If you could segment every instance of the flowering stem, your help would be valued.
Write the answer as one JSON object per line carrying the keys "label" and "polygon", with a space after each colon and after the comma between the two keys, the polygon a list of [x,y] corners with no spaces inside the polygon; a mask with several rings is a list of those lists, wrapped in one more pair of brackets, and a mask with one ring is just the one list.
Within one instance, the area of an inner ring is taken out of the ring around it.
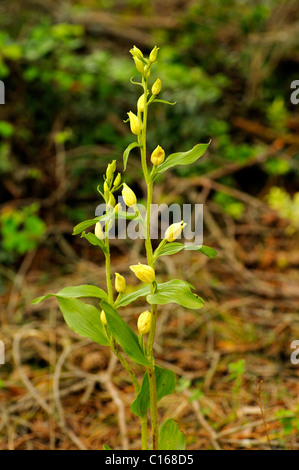
{"label": "flowering stem", "polygon": [[[148,368],[149,385],[150,393],[150,407],[152,436],[152,444],[153,450],[158,449],[159,437],[158,415],[157,406],[157,391],[156,384],[155,363],[153,353],[153,345],[155,334],[157,311],[157,306],[151,306],[151,325],[149,335],[147,356],[151,364]],[[146,234],[145,243],[148,265],[154,269],[154,265],[153,252],[150,234],[150,227],[151,209],[153,194],[153,182],[150,180],[146,160],[146,139],[147,117],[147,110],[148,106],[147,101],[147,93],[148,89],[147,85],[147,81],[144,77],[142,81],[144,92],[144,104],[142,136],[140,140],[141,144],[141,159],[144,176],[147,186],[147,204],[146,227]],[[152,283],[152,294],[154,291],[154,286]]]}

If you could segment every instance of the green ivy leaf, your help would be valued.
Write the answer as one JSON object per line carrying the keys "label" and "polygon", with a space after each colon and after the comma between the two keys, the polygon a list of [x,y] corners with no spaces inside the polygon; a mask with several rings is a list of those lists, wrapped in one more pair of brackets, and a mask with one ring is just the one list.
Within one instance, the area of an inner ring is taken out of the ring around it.
{"label": "green ivy leaf", "polygon": [[53,297],[73,298],[88,297],[93,297],[106,300],[108,299],[107,293],[103,290],[95,286],[89,285],[83,285],[79,286],[72,286],[66,287],[61,290],[55,294],[48,294],[44,296],[39,297],[31,301],[31,304],[37,304],[46,299]]}
{"label": "green ivy leaf", "polygon": [[132,149],[136,147],[140,147],[139,143],[137,142],[132,142],[125,150],[123,154],[124,170],[125,172],[126,168],[128,159],[130,153]]}
{"label": "green ivy leaf", "polygon": [[106,337],[102,322],[100,318],[100,311],[94,306],[86,304],[80,300],[60,297],[58,296],[57,298],[59,305],[61,311],[67,324],[73,331],[81,336],[89,338],[95,342],[102,345],[109,345],[108,341]]}
{"label": "green ivy leaf", "polygon": [[187,282],[180,280],[172,280],[158,285],[157,293],[148,295],[147,300],[150,304],[154,304],[163,305],[169,303],[176,303],[186,308],[193,309],[199,309],[203,307],[204,303],[203,299],[192,293],[190,289],[194,287]]}
{"label": "green ivy leaf", "polygon": [[164,172],[170,168],[179,165],[186,165],[194,163],[197,160],[203,155],[210,144],[210,142],[206,144],[198,144],[190,150],[186,152],[182,152],[176,153],[169,155],[165,161],[160,165],[156,169],[156,175]]}
{"label": "green ivy leaf", "polygon": [[[175,386],[175,375],[173,371],[169,370],[156,366],[155,367],[157,390],[157,401],[159,401],[165,396],[174,392]],[[147,411],[150,407],[150,402],[149,379],[147,371],[142,382],[141,388],[136,399],[131,405],[131,411],[136,415],[142,417],[146,416]]]}
{"label": "green ivy leaf", "polygon": [[141,348],[139,344],[138,337],[126,322],[122,318],[114,308],[105,301],[102,301],[100,304],[102,309],[105,311],[107,322],[113,336],[117,342],[131,359],[137,363],[145,366],[149,366],[150,364]]}
{"label": "green ivy leaf", "polygon": [[185,450],[186,446],[186,438],[184,434],[180,431],[176,422],[172,419],[168,419],[168,420],[164,422],[160,428],[159,437],[159,450]]}

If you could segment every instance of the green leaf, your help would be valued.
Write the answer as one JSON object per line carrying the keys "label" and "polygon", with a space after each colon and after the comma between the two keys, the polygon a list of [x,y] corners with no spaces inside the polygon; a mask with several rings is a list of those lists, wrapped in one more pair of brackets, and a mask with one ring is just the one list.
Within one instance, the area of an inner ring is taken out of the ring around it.
{"label": "green leaf", "polygon": [[159,450],[185,450],[186,446],[186,439],[184,434],[180,431],[176,422],[172,419],[168,419],[168,420],[164,422],[160,428],[159,437]]}
{"label": "green leaf", "polygon": [[112,450],[108,445],[104,444],[103,446],[103,450]]}
{"label": "green leaf", "polygon": [[86,304],[79,300],[60,297],[57,297],[61,311],[68,326],[75,332],[81,336],[89,338],[99,344],[104,345],[109,345],[108,341],[106,337],[102,322],[100,318],[100,311],[94,306]]}
{"label": "green leaf", "polygon": [[[157,390],[157,401],[159,401],[165,396],[174,392],[175,386],[175,375],[172,371],[156,366],[155,367]],[[136,399],[131,405],[131,411],[136,415],[142,417],[146,416],[147,411],[150,407],[150,398],[149,383],[148,372],[145,373],[141,388]]]}
{"label": "green leaf", "polygon": [[149,285],[145,285],[133,292],[124,295],[117,301],[115,303],[114,307],[120,307],[127,306],[127,305],[141,297],[145,296],[151,292],[151,286]]}
{"label": "green leaf", "polygon": [[184,251],[197,251],[202,253],[208,257],[210,258],[214,258],[217,254],[217,251],[212,248],[208,246],[203,245],[201,246],[186,245],[184,249],[186,250]]}
{"label": "green leaf", "polygon": [[172,105],[172,106],[176,104],[176,100],[175,102],[170,102],[165,100],[159,99],[155,99],[149,104],[154,103],[156,103],[157,102],[165,104]]}
{"label": "green leaf", "polygon": [[161,256],[170,255],[176,254],[176,253],[185,249],[185,245],[183,243],[175,242],[170,242],[160,248],[158,246],[154,253],[154,258],[155,260]]}
{"label": "green leaf", "polygon": [[163,305],[169,303],[176,303],[190,309],[198,309],[203,308],[204,302],[201,298],[196,295],[192,293],[190,288],[193,288],[193,286],[186,282],[181,280],[172,280],[165,283],[159,284],[158,287],[157,293],[148,295],[147,300],[150,304],[154,304]]}
{"label": "green leaf", "polygon": [[96,224],[98,220],[98,218],[94,219],[92,219],[86,220],[80,223],[74,227],[73,231],[73,235],[76,235],[82,232],[87,228],[91,226]]}
{"label": "green leaf", "polygon": [[132,149],[136,147],[140,147],[139,143],[137,142],[132,142],[125,150],[123,154],[124,170],[125,172],[126,168],[128,159],[130,153]]}
{"label": "green leaf", "polygon": [[31,304],[37,304],[46,299],[53,297],[72,298],[89,297],[93,297],[106,300],[108,299],[107,293],[103,290],[95,286],[89,285],[83,285],[79,286],[71,286],[63,288],[62,290],[55,294],[48,294],[44,296],[39,297],[31,301]]}
{"label": "green leaf", "polygon": [[126,322],[122,318],[115,309],[111,306],[105,301],[102,301],[100,305],[105,312],[108,325],[114,338],[124,351],[131,359],[137,363],[145,366],[149,366],[150,364],[141,348],[139,344],[138,337]]}
{"label": "green leaf", "polygon": [[94,233],[90,232],[91,233],[86,233],[83,231],[81,235],[81,238],[86,238],[91,244],[95,246],[99,246],[105,253],[107,250],[102,240],[98,239]]}
{"label": "green leaf", "polygon": [[194,163],[197,160],[203,155],[210,144],[210,142],[206,144],[198,144],[191,149],[190,151],[184,152],[175,153],[168,156],[168,157],[162,164],[158,166],[156,170],[156,174],[165,172],[165,171],[174,166],[181,165],[186,165]]}
{"label": "green leaf", "polygon": [[195,251],[200,252],[207,256],[211,258],[213,258],[217,255],[217,251],[210,247],[203,245],[199,246],[193,245],[186,245],[182,243],[176,242],[170,242],[172,243],[168,243],[161,248],[157,248],[154,253],[154,260],[155,260],[162,256],[175,254],[183,250],[188,251]]}

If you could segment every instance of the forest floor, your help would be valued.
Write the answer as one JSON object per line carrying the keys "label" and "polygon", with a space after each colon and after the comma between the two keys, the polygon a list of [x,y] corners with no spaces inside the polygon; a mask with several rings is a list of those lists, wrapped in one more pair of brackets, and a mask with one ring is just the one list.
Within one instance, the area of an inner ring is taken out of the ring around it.
{"label": "forest floor", "polygon": [[[173,370],[177,377],[176,394],[162,398],[159,408],[160,419],[175,418],[187,439],[187,449],[299,449],[299,366],[291,362],[291,343],[299,338],[299,295],[298,282],[299,248],[298,235],[286,235],[286,223],[280,219],[261,202],[255,203],[248,201],[242,219],[237,222],[219,212],[219,208],[209,201],[204,208],[205,233],[204,244],[217,248],[218,256],[212,260],[199,253],[187,252],[160,259],[157,268],[160,279],[183,278],[194,285],[195,289],[207,302],[201,311],[188,311],[174,304],[160,308],[155,351],[157,364]],[[130,404],[134,398],[134,390],[120,364],[110,357],[109,350],[86,339],[82,340],[66,326],[54,298],[37,305],[30,305],[31,299],[49,292],[56,292],[66,285],[93,284],[104,286],[104,268],[102,256],[94,254],[94,247],[85,246],[83,239],[69,244],[71,230],[61,228],[61,238],[57,241],[55,261],[50,242],[24,258],[11,291],[1,299],[2,322],[1,335],[5,344],[6,362],[1,368],[0,393],[0,449],[101,449],[104,443],[115,449],[140,449],[139,419],[130,413]],[[112,270],[126,274],[127,284],[136,285],[136,279],[127,273],[129,264],[143,261],[140,244],[136,241],[132,251],[122,241],[119,248],[112,246]],[[146,308],[144,301],[138,301],[132,307],[123,309],[124,318],[135,328],[137,315]],[[141,381],[143,373],[141,366],[137,372]]]}

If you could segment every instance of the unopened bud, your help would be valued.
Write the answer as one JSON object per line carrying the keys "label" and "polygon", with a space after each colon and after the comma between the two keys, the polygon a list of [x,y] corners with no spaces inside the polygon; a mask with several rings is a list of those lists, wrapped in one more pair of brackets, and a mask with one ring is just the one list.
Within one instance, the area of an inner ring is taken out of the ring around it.
{"label": "unopened bud", "polygon": [[116,292],[121,293],[125,291],[126,287],[126,282],[124,277],[118,273],[115,273],[115,288]]}
{"label": "unopened bud", "polygon": [[181,234],[183,230],[183,229],[187,224],[182,221],[181,222],[172,224],[173,225],[169,226],[165,233],[164,239],[168,241],[168,242],[172,242],[178,238]]}
{"label": "unopened bud", "polygon": [[107,180],[111,180],[113,176],[116,169],[116,160],[113,160],[113,162],[109,164],[108,164],[106,172],[106,176]]}
{"label": "unopened bud", "polygon": [[144,71],[144,65],[142,61],[137,57],[133,57],[136,67],[137,70],[141,73],[145,72]]}
{"label": "unopened bud", "polygon": [[162,88],[162,81],[158,78],[154,83],[152,87],[152,94],[156,96],[157,95],[159,94]]}
{"label": "unopened bud", "polygon": [[131,111],[127,113],[129,117],[130,123],[131,132],[135,135],[139,135],[141,133],[142,129],[142,123],[140,119]]}
{"label": "unopened bud", "polygon": [[106,326],[107,324],[106,314],[105,314],[104,310],[102,310],[100,316],[100,318],[103,324]]}
{"label": "unopened bud", "polygon": [[124,183],[123,185],[122,196],[126,205],[129,207],[136,204],[137,203],[137,199],[135,194],[132,189],[131,189]]}
{"label": "unopened bud", "polygon": [[97,222],[95,226],[95,235],[98,239],[102,240],[106,237],[105,236],[102,229],[100,222]]}
{"label": "unopened bud", "polygon": [[147,334],[150,330],[151,322],[151,312],[147,310],[140,314],[138,318],[137,325],[138,330],[139,334],[143,335]]}
{"label": "unopened bud", "polygon": [[149,56],[149,61],[152,63],[156,61],[157,59],[158,51],[159,49],[156,45],[153,50],[151,52]]}
{"label": "unopened bud", "polygon": [[111,192],[109,196],[108,205],[109,205],[113,207],[115,206],[116,202],[114,197],[112,193]]}
{"label": "unopened bud", "polygon": [[145,96],[144,94],[140,96],[137,102],[137,108],[139,112],[144,112],[145,100]]}
{"label": "unopened bud", "polygon": [[116,213],[116,214],[120,211],[121,211],[122,208],[121,203],[118,203],[114,208],[114,213]]}
{"label": "unopened bud", "polygon": [[113,185],[115,188],[119,186],[121,182],[121,175],[119,172],[115,179]]}
{"label": "unopened bud", "polygon": [[147,265],[141,264],[136,265],[130,266],[130,268],[138,279],[145,283],[150,283],[154,282],[155,278],[155,272],[153,268]]}
{"label": "unopened bud", "polygon": [[151,163],[152,161],[153,165],[157,166],[161,164],[162,164],[165,158],[165,153],[164,149],[160,146],[158,145],[151,155]]}
{"label": "unopened bud", "polygon": [[139,59],[143,59],[143,54],[139,48],[137,48],[134,44],[134,47],[129,51],[132,55],[133,57],[137,57]]}

